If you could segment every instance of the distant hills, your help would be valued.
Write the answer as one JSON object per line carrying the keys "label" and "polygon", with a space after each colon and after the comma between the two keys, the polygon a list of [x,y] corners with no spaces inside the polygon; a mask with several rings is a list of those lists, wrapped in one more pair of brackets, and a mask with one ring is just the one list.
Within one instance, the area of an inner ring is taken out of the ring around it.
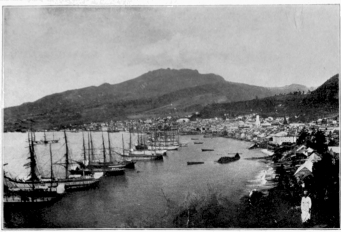
{"label": "distant hills", "polygon": [[291,121],[301,121],[303,122],[312,120],[323,117],[328,117],[339,114],[339,74],[337,74],[309,94],[303,94],[296,91],[291,94],[273,96],[261,99],[255,99],[247,101],[231,102],[232,103],[212,104],[206,107],[201,112],[201,117],[213,117],[222,116],[225,114],[233,115],[255,113],[268,116],[279,116],[277,117],[287,116],[291,117]]}
{"label": "distant hills", "polygon": [[291,92],[302,91],[307,92],[313,89],[309,88],[305,87],[307,86],[296,84],[290,84],[292,85],[287,85],[283,87],[275,87],[269,88],[273,93],[278,94],[286,94]]}
{"label": "distant hills", "polygon": [[80,89],[71,90],[46,96],[34,102],[29,103],[25,103],[19,106],[5,108],[4,115],[5,129],[12,130],[18,128],[26,128],[32,126],[37,129],[46,129],[57,126],[72,124],[79,124],[93,122],[100,122],[112,120],[170,115],[182,115],[202,110],[206,106],[210,104],[224,103],[264,98],[278,94],[286,94],[292,92],[306,92],[310,89],[302,85],[293,84],[288,86],[272,88],[256,86],[226,81],[221,76],[214,74],[200,74],[197,70],[183,69],[178,70],[170,69],[161,69],[148,72],[136,78],[117,84],[112,85],[107,83],[101,85],[97,87],[93,86]]}

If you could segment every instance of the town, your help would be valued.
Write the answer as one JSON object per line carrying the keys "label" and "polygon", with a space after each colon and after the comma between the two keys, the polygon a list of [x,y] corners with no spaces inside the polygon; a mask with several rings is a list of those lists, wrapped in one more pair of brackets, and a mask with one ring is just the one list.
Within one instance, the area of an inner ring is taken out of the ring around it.
{"label": "town", "polygon": [[301,130],[306,127],[309,131],[316,130],[322,130],[327,137],[327,143],[335,147],[339,142],[339,115],[332,118],[322,118],[306,123],[302,123],[298,122],[290,123],[290,118],[286,118],[285,116],[276,118],[270,117],[263,118],[256,114],[244,115],[238,116],[233,118],[226,116],[225,119],[221,118],[202,119],[198,117],[199,112],[197,112],[182,118],[170,116],[163,118],[117,121],[92,123],[79,125],[72,125],[62,128],[56,127],[49,131],[62,131],[64,130],[72,132],[91,131],[117,132],[130,131],[137,131],[144,132],[162,130],[177,130],[181,135],[202,134],[209,136],[219,136],[253,142],[259,147],[266,148],[267,144],[280,145],[284,142],[295,143]]}
{"label": "town", "polygon": [[169,5],[161,3],[154,5],[104,5],[84,0],[82,4],[49,5],[45,2],[38,6],[8,5],[3,7],[3,86],[2,117],[3,228],[131,229],[248,228],[340,228],[340,187],[339,183],[340,127],[339,108],[340,8],[337,4],[302,5],[209,5]]}

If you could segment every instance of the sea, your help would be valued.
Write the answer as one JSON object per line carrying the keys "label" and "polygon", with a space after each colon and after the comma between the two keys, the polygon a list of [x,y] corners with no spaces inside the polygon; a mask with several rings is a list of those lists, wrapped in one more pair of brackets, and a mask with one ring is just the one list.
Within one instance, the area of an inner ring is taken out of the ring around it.
{"label": "sea", "polygon": [[[268,187],[267,180],[275,174],[270,164],[257,160],[249,160],[245,158],[262,157],[266,154],[257,149],[247,150],[253,143],[220,137],[206,138],[201,135],[189,135],[180,137],[180,143],[188,145],[175,151],[168,151],[163,160],[153,161],[138,161],[132,170],[127,169],[124,175],[103,177],[96,188],[71,192],[62,197],[59,201],[41,208],[27,208],[5,209],[3,213],[4,227],[11,228],[123,228],[129,225],[136,225],[142,221],[151,221],[164,213],[167,209],[167,198],[179,206],[190,196],[204,196],[213,192],[227,198],[233,202],[238,203],[240,199],[254,189],[263,189]],[[27,133],[4,133],[3,138],[3,170],[10,176],[22,179],[26,179],[29,172],[24,166],[28,161],[29,150]],[[65,140],[63,132],[46,132],[46,139],[59,139],[58,143],[47,145],[36,145],[35,149],[40,176],[50,176],[50,148],[52,153],[53,172],[55,177],[65,177],[65,168],[57,163],[64,162],[65,148]],[[83,137],[85,142],[85,147],[88,147],[88,132],[66,132],[71,160],[83,160]],[[133,143],[137,143],[137,134],[130,134],[126,132],[109,133],[112,149],[117,152],[122,153],[122,147],[128,148],[131,135]],[[108,150],[108,134],[100,132],[91,132],[96,158],[101,159],[103,155],[103,142]],[[221,156],[233,156],[238,152],[242,158],[238,161],[226,164],[220,164],[216,162]],[[36,140],[44,140],[44,132],[35,133]],[[205,163],[198,165],[187,165],[187,161],[200,161]],[[201,148],[214,149],[214,151],[202,152]],[[120,155],[115,155],[115,159],[120,160]],[[204,144],[193,144],[198,141]]]}

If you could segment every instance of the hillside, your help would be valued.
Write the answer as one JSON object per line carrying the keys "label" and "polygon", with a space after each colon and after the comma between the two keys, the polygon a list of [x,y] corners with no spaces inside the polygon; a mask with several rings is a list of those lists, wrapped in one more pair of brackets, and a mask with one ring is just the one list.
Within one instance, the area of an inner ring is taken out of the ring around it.
{"label": "hillside", "polygon": [[303,85],[295,84],[290,84],[292,85],[287,85],[283,87],[274,87],[268,88],[275,94],[286,94],[292,92],[302,91],[306,93],[310,90],[309,88]]}
{"label": "hillside", "polygon": [[[107,83],[101,85],[97,87],[93,86],[85,88],[67,91],[46,96],[34,102],[24,104],[14,107],[5,108],[4,112],[5,130],[27,129],[30,125],[38,129],[45,129],[62,125],[87,123],[97,121],[104,121],[128,118],[162,116],[171,114],[186,114],[203,109],[208,104],[249,100],[251,99],[268,97],[276,94],[292,92],[293,90],[300,91],[304,91],[307,87],[298,85],[292,85],[279,88],[269,88],[225,81],[223,77],[213,74],[200,74],[197,70],[183,69],[179,70],[169,69],[158,69],[160,70],[151,71],[133,79],[117,84],[112,85]],[[22,123],[28,120],[34,120],[34,123]]]}
{"label": "hillside", "polygon": [[313,120],[320,117],[325,117],[329,115],[337,114],[339,111],[339,75],[337,74],[309,94],[296,93],[292,94],[273,96],[262,99],[255,99],[247,101],[243,101],[228,103],[216,104],[212,104],[202,109],[201,113],[201,117],[207,118],[211,117],[222,116],[225,114],[233,115],[255,113],[265,116],[290,116],[292,120],[305,122],[306,121]]}

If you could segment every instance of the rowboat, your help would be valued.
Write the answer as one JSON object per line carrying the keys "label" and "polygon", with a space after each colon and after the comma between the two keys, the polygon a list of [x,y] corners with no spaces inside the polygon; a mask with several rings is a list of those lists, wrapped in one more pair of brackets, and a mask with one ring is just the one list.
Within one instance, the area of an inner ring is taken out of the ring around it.
{"label": "rowboat", "polygon": [[191,165],[204,164],[204,162],[187,162],[187,165]]}

